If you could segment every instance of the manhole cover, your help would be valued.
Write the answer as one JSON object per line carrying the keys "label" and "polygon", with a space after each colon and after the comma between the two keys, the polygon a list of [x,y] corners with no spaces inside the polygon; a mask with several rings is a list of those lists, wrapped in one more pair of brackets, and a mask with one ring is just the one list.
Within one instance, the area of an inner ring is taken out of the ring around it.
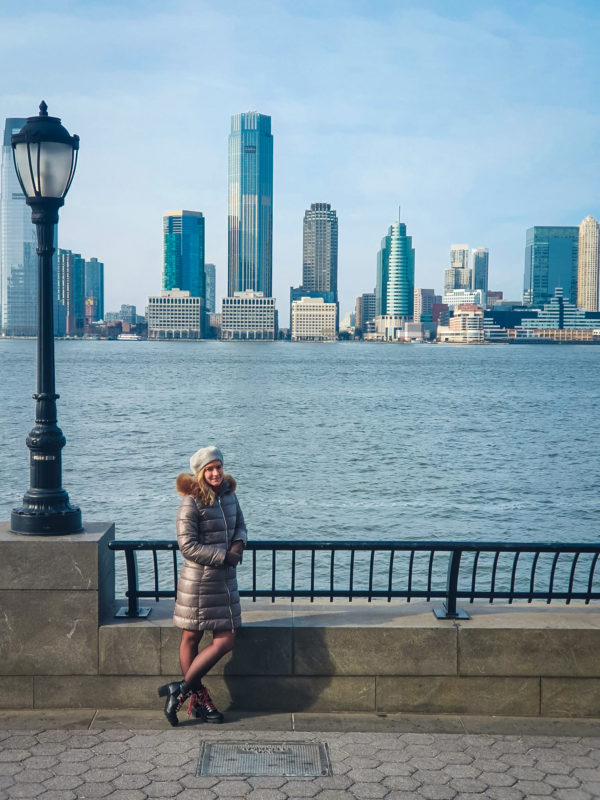
{"label": "manhole cover", "polygon": [[249,742],[202,742],[196,776],[267,776],[290,777],[314,777],[331,775],[331,766],[326,743],[302,742],[298,743],[286,742]]}

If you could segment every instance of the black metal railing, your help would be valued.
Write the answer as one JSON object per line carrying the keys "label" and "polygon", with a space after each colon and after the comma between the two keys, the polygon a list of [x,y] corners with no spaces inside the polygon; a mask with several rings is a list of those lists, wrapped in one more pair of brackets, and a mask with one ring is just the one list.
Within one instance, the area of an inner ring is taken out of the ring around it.
{"label": "black metal railing", "polygon": [[[439,619],[469,618],[468,614],[457,606],[457,601],[489,601],[540,600],[549,603],[554,600],[588,602],[600,599],[600,578],[596,569],[600,553],[600,545],[582,543],[570,544],[508,542],[366,541],[302,541],[293,543],[254,541],[249,543],[238,576],[241,595],[252,599],[307,598],[312,602],[316,598],[372,599],[441,600],[443,604],[433,610]],[[175,598],[177,589],[178,547],[176,540],[132,541],[116,540],[109,543],[109,548],[125,554],[128,605],[119,611],[120,616],[135,617],[146,616],[151,609],[139,607],[139,599]],[[152,554],[143,565],[137,564],[140,553]],[[140,574],[153,588],[139,588]]]}

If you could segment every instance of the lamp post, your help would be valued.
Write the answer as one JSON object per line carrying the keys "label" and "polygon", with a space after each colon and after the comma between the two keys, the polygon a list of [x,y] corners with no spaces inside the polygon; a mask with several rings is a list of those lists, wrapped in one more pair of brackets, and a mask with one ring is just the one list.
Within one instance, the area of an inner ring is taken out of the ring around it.
{"label": "lamp post", "polygon": [[33,397],[36,402],[35,425],[26,440],[30,453],[30,487],[23,498],[23,506],[12,510],[11,531],[22,534],[55,535],[78,533],[82,530],[81,511],[70,504],[68,495],[61,485],[61,451],[66,441],[57,423],[55,380],[53,308],[53,281],[52,258],[54,251],[54,228],[58,221],[58,210],[63,204],[74,175],[79,145],[79,136],[70,136],[58,118],[48,116],[46,103],[42,100],[38,117],[29,117],[24,127],[11,138],[14,162],[18,179],[32,213],[32,220],[37,230],[38,277],[37,389]]}

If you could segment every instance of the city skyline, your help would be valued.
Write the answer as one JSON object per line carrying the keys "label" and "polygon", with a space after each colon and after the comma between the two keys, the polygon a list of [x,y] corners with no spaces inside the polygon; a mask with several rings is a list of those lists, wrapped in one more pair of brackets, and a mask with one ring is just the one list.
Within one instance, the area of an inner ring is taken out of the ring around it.
{"label": "city skyline", "polygon": [[[533,226],[577,226],[587,214],[599,218],[597,192],[600,164],[598,149],[599,101],[595,84],[599,56],[596,47],[600,10],[593,2],[515,4],[506,2],[448,4],[430,0],[410,9],[384,0],[373,9],[360,2],[253,4],[251,9],[236,1],[224,8],[210,1],[193,4],[176,0],[166,13],[160,4],[73,3],[41,1],[33,11],[5,7],[0,12],[0,64],[11,78],[0,90],[0,117],[24,117],[34,114],[42,96],[70,130],[82,136],[78,172],[61,217],[59,245],[77,252],[95,252],[106,263],[107,310],[129,300],[141,308],[160,288],[162,253],[160,222],[165,208],[201,208],[206,217],[206,259],[217,266],[217,298],[227,293],[227,130],[231,114],[253,108],[272,117],[275,142],[273,292],[283,310],[290,285],[297,285],[302,246],[298,220],[313,199],[327,198],[340,218],[339,293],[342,313],[353,307],[355,297],[371,289],[382,223],[400,202],[417,251],[417,285],[441,288],[440,275],[451,241],[482,243],[491,251],[489,286],[516,300],[522,293],[524,231]],[[314,81],[315,67],[336,79],[335,93],[327,81]],[[26,70],[13,69],[24,49],[31,53]],[[169,124],[149,123],[149,111],[156,111]],[[464,42],[460,60],[454,57],[456,41]],[[398,49],[399,32],[408,46]],[[84,57],[93,45],[96,59]]]}

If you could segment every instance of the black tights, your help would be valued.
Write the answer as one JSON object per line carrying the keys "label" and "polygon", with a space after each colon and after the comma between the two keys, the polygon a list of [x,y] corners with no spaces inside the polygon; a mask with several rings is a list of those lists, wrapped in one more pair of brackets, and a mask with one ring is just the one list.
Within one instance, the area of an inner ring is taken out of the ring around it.
{"label": "black tights", "polygon": [[198,648],[203,635],[203,631],[182,630],[179,654],[181,669],[186,684],[193,691],[198,690],[201,684],[202,678],[221,658],[233,649],[235,642],[235,631],[213,631],[213,642],[198,653]]}

